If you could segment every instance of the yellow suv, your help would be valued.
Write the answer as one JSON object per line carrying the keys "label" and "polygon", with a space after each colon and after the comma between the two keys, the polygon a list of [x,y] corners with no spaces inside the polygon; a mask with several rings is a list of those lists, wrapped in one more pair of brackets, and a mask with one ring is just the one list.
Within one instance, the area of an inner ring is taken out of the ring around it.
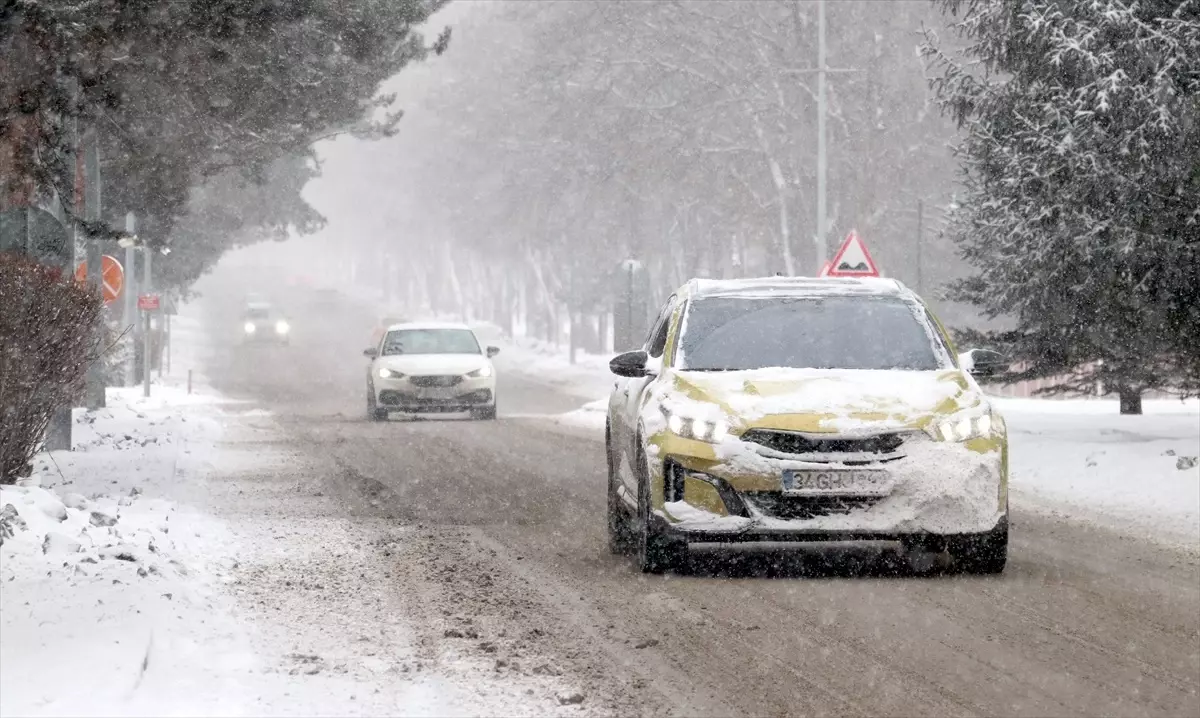
{"label": "yellow suv", "polygon": [[956,357],[947,334],[918,296],[893,279],[776,278],[739,280],[693,280],[669,297],[641,350],[619,354],[609,365],[620,378],[610,398],[606,425],[609,541],[614,553],[634,553],[643,572],[663,572],[687,558],[688,543],[764,541],[897,541],[907,553],[947,553],[962,571],[999,574],[1005,567],[1008,535],[1006,426],[972,376],[998,372],[1004,360],[992,352],[973,351]]}

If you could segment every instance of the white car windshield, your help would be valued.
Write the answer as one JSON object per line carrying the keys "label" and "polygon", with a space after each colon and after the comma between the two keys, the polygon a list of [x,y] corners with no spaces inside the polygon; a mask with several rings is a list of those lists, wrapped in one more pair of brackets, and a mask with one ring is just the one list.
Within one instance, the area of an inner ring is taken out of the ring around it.
{"label": "white car windshield", "polygon": [[467,329],[441,328],[425,328],[423,329],[407,329],[388,331],[383,343],[382,355],[445,354],[482,354],[481,349],[473,332]]}
{"label": "white car windshield", "polygon": [[770,367],[877,370],[895,369],[932,370],[949,367],[948,354],[926,322],[917,318],[921,308],[900,299],[851,297],[713,297],[696,299],[690,304],[681,341],[681,369],[700,371],[750,370]]}

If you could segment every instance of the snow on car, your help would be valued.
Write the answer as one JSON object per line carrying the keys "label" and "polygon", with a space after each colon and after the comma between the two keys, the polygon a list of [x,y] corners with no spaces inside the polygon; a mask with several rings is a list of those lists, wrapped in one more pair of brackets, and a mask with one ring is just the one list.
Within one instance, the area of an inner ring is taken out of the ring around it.
{"label": "snow on car", "polygon": [[[667,570],[685,558],[689,542],[875,540],[899,542],[912,556],[947,551],[967,572],[996,573],[1004,570],[1008,540],[1007,443],[1005,424],[957,356],[942,328],[915,294],[892,279],[772,279],[717,282],[694,280],[669,297],[643,349],[614,357],[610,369],[621,378],[610,398],[606,433],[609,474],[609,532],[614,552],[634,551],[643,571]],[[977,374],[995,372],[998,358],[978,354],[972,364]]]}
{"label": "snow on car", "polygon": [[367,349],[364,354],[372,360],[367,373],[367,413],[370,420],[386,420],[391,412],[412,414],[469,412],[477,419],[496,419],[496,371],[491,360],[500,350],[492,346],[483,349],[474,331],[466,325],[450,323],[404,323],[390,326],[375,347]]}

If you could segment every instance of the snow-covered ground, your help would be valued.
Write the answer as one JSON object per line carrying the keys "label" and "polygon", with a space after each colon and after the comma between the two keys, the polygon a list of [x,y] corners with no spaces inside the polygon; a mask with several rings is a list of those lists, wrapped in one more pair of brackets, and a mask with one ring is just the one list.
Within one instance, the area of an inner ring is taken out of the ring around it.
{"label": "snow-covered ground", "polygon": [[520,336],[513,339],[504,339],[501,330],[493,325],[474,322],[473,327],[481,338],[503,342],[504,349],[495,362],[499,371],[511,371],[582,398],[594,398],[607,395],[614,383],[614,378],[607,367],[612,356],[600,356],[578,351],[575,363],[571,363],[565,348],[532,338]]}
{"label": "snow-covered ground", "polygon": [[[1125,532],[1200,550],[1200,413],[1200,401],[1146,400],[1143,416],[1120,416],[1116,400],[994,399],[1009,426],[1012,497],[1018,509],[1053,513],[1070,519],[1096,522]],[[577,410],[552,418],[561,424],[603,432],[608,394],[613,381],[607,369],[608,358],[581,354],[572,365],[563,349],[519,337],[506,345],[502,369],[563,388],[589,401]]]}
{"label": "snow-covered ground", "polygon": [[1082,400],[995,399],[1009,426],[1011,479],[1017,507],[1047,511],[1073,519],[1091,519],[1128,533],[1200,549],[1200,441],[1200,409],[1195,401],[1154,400],[1145,402],[1143,416],[1120,416],[1116,400]]}
{"label": "snow-covered ground", "polygon": [[74,451],[38,456],[32,480],[0,489],[4,531],[0,562],[0,715],[528,715],[579,709],[559,702],[571,689],[570,678],[513,676],[459,653],[453,641],[418,640],[415,622],[429,618],[417,597],[398,599],[391,573],[406,538],[393,521],[347,520],[344,507],[324,496],[321,470],[306,471],[269,415],[216,394],[197,373],[193,395],[185,389],[186,369],[197,367],[199,328],[193,316],[177,318],[175,373],[154,384],[152,398],[143,399],[141,387],[109,389],[107,409],[75,412]]}

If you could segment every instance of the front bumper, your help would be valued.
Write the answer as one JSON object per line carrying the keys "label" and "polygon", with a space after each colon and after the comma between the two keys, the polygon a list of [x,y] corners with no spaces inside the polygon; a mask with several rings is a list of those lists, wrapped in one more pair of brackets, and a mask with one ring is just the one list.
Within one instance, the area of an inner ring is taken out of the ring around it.
{"label": "front bumper", "polygon": [[[650,461],[652,500],[665,529],[691,542],[900,540],[918,535],[950,537],[982,534],[993,530],[1007,517],[1007,454],[1003,436],[959,444],[934,441],[921,431],[905,432],[903,446],[883,463],[851,466],[822,457],[785,456],[762,450],[761,446],[731,436],[717,447],[667,434],[654,437]],[[885,471],[886,484],[875,492],[856,495],[803,495],[783,490],[783,473],[788,470],[838,469]]]}
{"label": "front bumper", "polygon": [[289,333],[279,333],[273,330],[267,331],[261,330],[251,333],[243,332],[243,343],[250,344],[287,344],[289,341]]}
{"label": "front bumper", "polygon": [[457,413],[490,407],[495,404],[495,383],[493,377],[470,378],[463,377],[454,386],[419,386],[412,380],[422,377],[405,377],[400,379],[378,378],[374,380],[377,405],[388,410],[405,413]]}

